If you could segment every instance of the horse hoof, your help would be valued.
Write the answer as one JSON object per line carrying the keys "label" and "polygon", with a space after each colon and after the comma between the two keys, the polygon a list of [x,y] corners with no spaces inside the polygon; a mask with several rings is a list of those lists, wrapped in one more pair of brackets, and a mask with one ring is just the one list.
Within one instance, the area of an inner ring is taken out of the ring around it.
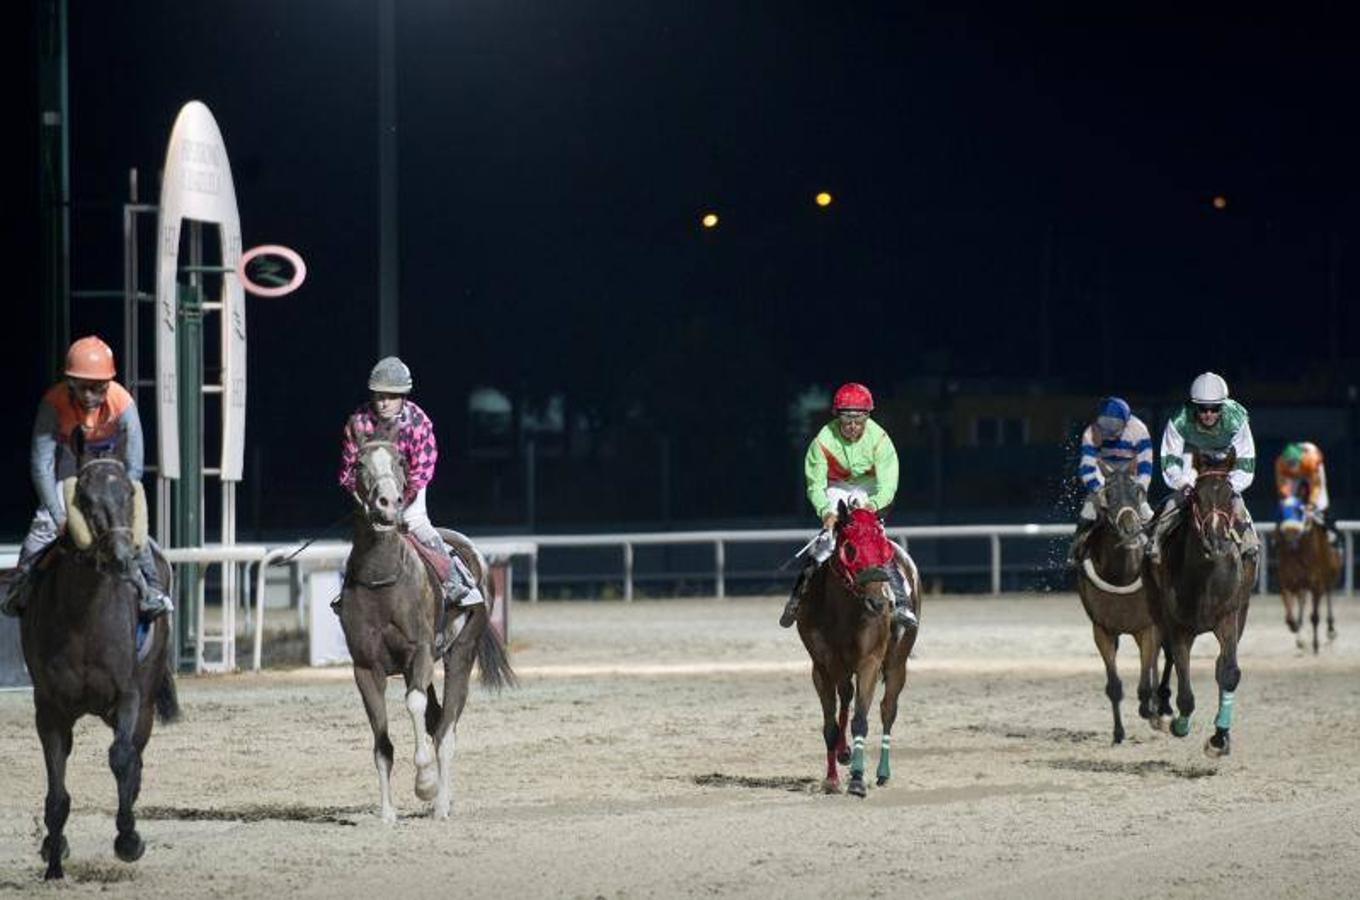
{"label": "horse hoof", "polygon": [[387,825],[396,825],[398,817],[394,809],[388,809],[386,810],[382,810],[379,814],[382,821]]}
{"label": "horse hoof", "polygon": [[834,778],[826,778],[822,784],[822,791],[826,794],[840,794],[840,783],[838,779]]}
{"label": "horse hoof", "polygon": [[881,787],[887,784],[891,777],[887,775],[879,775],[876,780],[876,785]]}
{"label": "horse hoof", "polygon": [[1113,734],[1112,745],[1117,746],[1123,743],[1125,736],[1125,731],[1122,728],[1115,730]]}
{"label": "horse hoof", "polygon": [[118,835],[114,843],[115,854],[121,861],[129,863],[138,861],[145,853],[145,844],[136,831],[132,830]]}
{"label": "horse hoof", "polygon": [[841,765],[848,766],[851,761],[851,754],[850,749],[846,748],[837,751],[836,760]]}
{"label": "horse hoof", "polygon": [[1204,747],[1204,752],[1207,757],[1211,759],[1216,759],[1230,755],[1231,751],[1230,741],[1225,735],[1221,745],[1216,745],[1217,735],[1206,740]]}
{"label": "horse hoof", "polygon": [[1190,729],[1190,721],[1188,717],[1180,717],[1178,716],[1171,721],[1170,731],[1173,736],[1182,738],[1188,736]]}
{"label": "horse hoof", "polygon": [[852,776],[849,782],[847,790],[848,794],[858,797],[863,798],[867,796],[867,788],[862,777],[856,777]]}
{"label": "horse hoof", "polygon": [[421,801],[431,801],[437,795],[438,787],[438,774],[432,771],[428,773],[423,771],[417,774],[415,786],[415,794]]}
{"label": "horse hoof", "polygon": [[1147,719],[1149,725],[1154,731],[1166,733],[1169,729],[1170,718],[1159,715],[1154,715]]}
{"label": "horse hoof", "polygon": [[[44,838],[40,851],[40,857],[45,862],[49,862],[51,854],[51,843],[52,839],[50,835]],[[70,850],[69,843],[64,835],[61,838],[61,859],[69,858],[70,854]]]}

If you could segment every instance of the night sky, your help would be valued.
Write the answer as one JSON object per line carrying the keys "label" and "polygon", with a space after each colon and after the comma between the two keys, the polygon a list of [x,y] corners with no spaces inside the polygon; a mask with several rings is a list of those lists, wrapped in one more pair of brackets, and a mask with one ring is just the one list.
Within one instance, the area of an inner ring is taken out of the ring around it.
{"label": "night sky", "polygon": [[[401,354],[416,372],[418,400],[436,419],[459,485],[477,481],[476,462],[458,459],[468,390],[489,384],[530,405],[556,392],[601,435],[621,427],[677,441],[676,491],[727,495],[689,510],[697,517],[747,517],[798,491],[773,486],[798,468],[782,428],[787,403],[802,388],[861,379],[885,396],[916,375],[1052,378],[1074,392],[1176,391],[1208,367],[1235,379],[1315,379],[1320,404],[1353,378],[1360,248],[1350,212],[1360,191],[1354,36],[1339,20],[1186,17],[1181,11],[960,11],[958,4],[513,2],[401,2],[398,27],[401,253]],[[344,509],[331,487],[337,434],[376,356],[377,226],[377,11],[363,0],[71,3],[69,36],[74,288],[121,286],[120,208],[133,165],[150,200],[175,112],[189,98],[205,101],[218,119],[232,161],[246,244],[286,243],[307,257],[309,282],[286,300],[250,299],[248,475],[266,482],[266,502],[250,501],[249,523],[297,532]],[[3,347],[12,412],[0,486],[0,536],[21,534],[33,503],[24,467],[32,409],[51,374],[38,353],[36,148],[26,169],[10,169],[6,204],[13,278]],[[32,9],[6,34],[17,93],[9,106],[25,148],[37,145]],[[119,334],[117,303],[76,300],[72,330]],[[590,470],[645,482],[656,453]],[[732,474],[777,472],[746,496]],[[720,215],[717,229],[698,226],[705,211]],[[836,198],[823,210],[811,198],[822,189]]]}

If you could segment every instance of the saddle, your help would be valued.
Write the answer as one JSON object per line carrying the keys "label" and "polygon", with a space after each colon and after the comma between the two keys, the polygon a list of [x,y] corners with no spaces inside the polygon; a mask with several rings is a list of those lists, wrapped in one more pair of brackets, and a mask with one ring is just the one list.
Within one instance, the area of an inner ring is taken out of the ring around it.
{"label": "saddle", "polygon": [[402,536],[425,564],[428,572],[435,582],[436,588],[442,588],[443,584],[447,583],[451,575],[449,558],[442,557],[434,550],[426,546],[408,532],[402,532]]}

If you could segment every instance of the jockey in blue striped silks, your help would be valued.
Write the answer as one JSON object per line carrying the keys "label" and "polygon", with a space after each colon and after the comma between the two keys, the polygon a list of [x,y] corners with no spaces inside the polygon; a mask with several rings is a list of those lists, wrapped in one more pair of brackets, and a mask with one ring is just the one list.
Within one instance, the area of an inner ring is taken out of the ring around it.
{"label": "jockey in blue striped silks", "polygon": [[[1098,500],[1106,478],[1099,464],[1103,462],[1109,466],[1131,466],[1136,480],[1147,491],[1153,472],[1153,445],[1146,425],[1132,414],[1128,403],[1119,397],[1111,396],[1100,401],[1096,419],[1083,431],[1077,475],[1086,493],[1069,557],[1069,564],[1074,564],[1097,519]],[[1154,514],[1145,499],[1139,508],[1139,516],[1145,526]]]}

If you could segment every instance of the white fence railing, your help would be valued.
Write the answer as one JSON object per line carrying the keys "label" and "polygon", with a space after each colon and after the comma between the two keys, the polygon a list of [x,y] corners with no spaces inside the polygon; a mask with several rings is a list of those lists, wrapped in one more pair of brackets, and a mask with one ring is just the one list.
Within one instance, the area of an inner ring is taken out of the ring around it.
{"label": "white fence railing", "polygon": [[[285,545],[245,544],[164,549],[171,564],[200,563],[199,579],[195,592],[199,626],[195,664],[195,671],[233,671],[237,668],[235,645],[237,607],[244,608],[253,640],[252,669],[258,671],[261,665],[266,569],[285,560],[295,564],[340,566],[349,554],[349,542],[316,542],[298,551],[301,541]],[[535,603],[539,598],[538,553],[544,548],[620,548],[624,601],[634,600],[634,548],[645,546],[711,545],[713,549],[713,575],[716,597],[726,597],[726,547],[735,544],[787,544],[790,555],[814,534],[810,529],[773,529],[547,535],[475,539],[480,550],[489,557],[528,557],[528,599]],[[926,525],[889,528],[889,534],[909,547],[912,540],[987,540],[990,551],[990,585],[993,595],[1002,592],[1002,540],[1062,537],[1074,532],[1071,524],[1009,524],[1001,525]],[[208,629],[204,586],[209,566],[239,566],[238,577],[225,582],[239,587],[240,595],[224,598],[218,628]],[[1342,521],[1335,523],[1344,538],[1343,586],[1347,597],[1354,595],[1355,536],[1360,530],[1360,521]],[[0,569],[12,567],[18,555],[17,545],[0,545]],[[1269,551],[1260,556],[1258,590],[1265,592],[1268,581]],[[1272,522],[1258,522],[1256,527],[1268,544],[1277,526]],[[218,660],[204,660],[205,645],[220,645]],[[300,597],[290,598],[298,607],[301,622]]]}

